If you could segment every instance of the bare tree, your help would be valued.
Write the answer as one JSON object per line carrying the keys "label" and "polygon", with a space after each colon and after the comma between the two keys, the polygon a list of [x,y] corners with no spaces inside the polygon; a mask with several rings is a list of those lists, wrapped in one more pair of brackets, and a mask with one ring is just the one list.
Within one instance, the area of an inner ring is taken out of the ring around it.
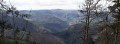
{"label": "bare tree", "polygon": [[84,36],[83,34],[84,38],[84,44],[89,44],[90,40],[89,42],[89,38],[90,36],[89,35],[90,23],[95,19],[90,16],[94,15],[92,14],[96,12],[95,9],[100,0],[97,0],[95,3],[95,0],[85,0],[85,2],[84,6],[85,10],[81,11],[84,15],[85,17],[84,16],[84,21],[83,22],[85,23],[83,33],[84,31]]}

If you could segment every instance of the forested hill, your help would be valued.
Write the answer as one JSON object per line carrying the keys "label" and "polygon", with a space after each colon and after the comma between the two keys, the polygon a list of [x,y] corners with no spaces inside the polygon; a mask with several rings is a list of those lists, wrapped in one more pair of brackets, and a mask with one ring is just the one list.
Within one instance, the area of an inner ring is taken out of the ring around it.
{"label": "forested hill", "polygon": [[[38,27],[42,26],[48,29],[49,29],[53,32],[59,32],[67,29],[69,25],[72,25],[77,23],[79,22],[77,22],[80,15],[79,15],[77,10],[60,10],[54,9],[56,10],[29,10],[31,11],[27,10],[22,10],[19,12],[24,13],[29,13],[29,11],[31,15],[32,14],[30,18],[32,23],[38,26]],[[81,14],[82,16],[82,13]]]}

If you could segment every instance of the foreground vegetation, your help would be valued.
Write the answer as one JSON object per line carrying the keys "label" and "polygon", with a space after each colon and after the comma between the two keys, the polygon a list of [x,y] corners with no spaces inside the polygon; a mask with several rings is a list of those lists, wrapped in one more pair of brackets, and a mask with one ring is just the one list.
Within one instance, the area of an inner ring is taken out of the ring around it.
{"label": "foreground vegetation", "polygon": [[[28,23],[29,22],[25,19],[28,18],[30,14],[27,14],[21,13],[17,10],[16,9],[13,5],[7,6],[9,5],[5,5],[4,1],[2,0],[0,2],[0,44],[46,44],[50,43],[57,44],[120,44],[120,39],[119,34],[120,36],[120,29],[119,31],[120,27],[120,0],[110,0],[108,1],[112,1],[113,5],[108,7],[104,9],[105,8],[101,8],[104,7],[98,4],[100,0],[96,0],[98,1],[96,3],[95,0],[85,0],[84,9],[82,10],[77,11],[81,13],[82,13],[84,17],[79,24],[81,25],[79,25],[75,24],[74,26],[70,26],[66,32],[66,30],[62,32],[58,32],[57,34],[55,33],[46,33],[48,34],[44,33],[46,34],[37,33],[33,33],[29,31],[26,30],[26,28]],[[25,26],[23,29],[19,29],[16,25],[16,21],[15,20],[16,18],[20,18],[24,20]],[[7,19],[6,18],[6,17],[10,17],[12,22],[13,23],[9,23]],[[95,32],[97,30],[99,32],[96,32],[98,34],[92,33],[91,35],[91,32]],[[35,40],[34,40],[30,38],[35,38]],[[94,38],[93,36],[94,34]],[[8,31],[9,30],[11,31]],[[7,35],[8,34],[10,35]]]}

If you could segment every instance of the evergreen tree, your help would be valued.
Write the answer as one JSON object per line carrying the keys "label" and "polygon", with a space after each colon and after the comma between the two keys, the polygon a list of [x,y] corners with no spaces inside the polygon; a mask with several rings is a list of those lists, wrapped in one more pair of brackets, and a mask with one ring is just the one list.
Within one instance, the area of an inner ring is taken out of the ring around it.
{"label": "evergreen tree", "polygon": [[117,14],[113,15],[115,19],[114,24],[111,26],[116,26],[112,29],[114,29],[114,36],[115,34],[114,39],[114,44],[119,44],[117,39],[118,39],[119,32],[120,30],[119,31],[120,27],[119,29],[120,25],[120,0],[115,0],[112,2],[116,3],[114,5],[109,7],[109,8],[112,13],[116,13]]}

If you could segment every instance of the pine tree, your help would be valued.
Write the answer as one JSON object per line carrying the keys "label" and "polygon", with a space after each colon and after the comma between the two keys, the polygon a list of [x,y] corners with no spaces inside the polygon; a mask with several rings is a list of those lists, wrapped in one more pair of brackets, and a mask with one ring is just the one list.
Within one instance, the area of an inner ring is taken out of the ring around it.
{"label": "pine tree", "polygon": [[114,29],[114,44],[119,44],[118,41],[119,30],[120,32],[119,28],[120,30],[119,26],[120,28],[120,0],[114,0],[113,3],[116,3],[112,6],[110,6],[108,7],[112,13],[115,13],[115,15],[113,14],[114,19],[115,18],[114,22],[112,26],[112,29]]}

